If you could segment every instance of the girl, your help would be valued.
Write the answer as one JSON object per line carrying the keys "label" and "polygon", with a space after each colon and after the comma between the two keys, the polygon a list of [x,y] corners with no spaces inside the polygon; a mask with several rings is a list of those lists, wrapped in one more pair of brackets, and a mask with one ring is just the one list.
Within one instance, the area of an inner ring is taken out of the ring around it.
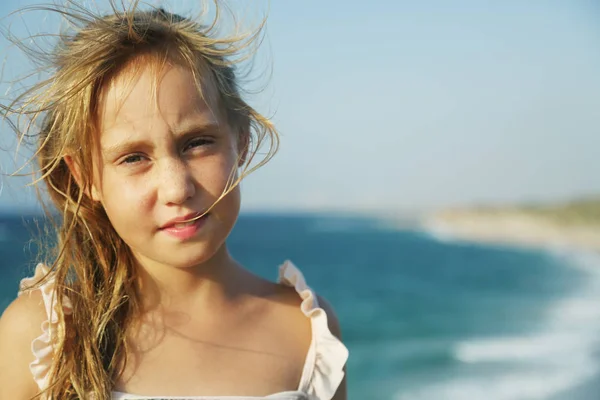
{"label": "girl", "polygon": [[[344,367],[349,353],[340,340],[339,325],[331,308],[308,287],[300,271],[289,261],[280,267],[278,284],[266,281],[245,270],[229,253],[225,242],[237,219],[240,206],[239,180],[270,159],[277,147],[277,135],[271,123],[242,99],[234,71],[236,60],[259,35],[221,39],[214,37],[215,25],[206,26],[160,9],[140,10],[136,6],[120,12],[113,3],[113,15],[97,16],[82,8],[57,8],[75,31],[61,34],[59,44],[50,56],[52,76],[2,108],[22,138],[37,134],[36,155],[46,192],[62,218],[56,225],[58,241],[51,263],[38,265],[34,277],[23,280],[20,295],[6,310],[0,322],[0,400],[51,399],[309,399],[345,399]],[[269,138],[271,145],[265,159],[250,167],[259,146]]]}

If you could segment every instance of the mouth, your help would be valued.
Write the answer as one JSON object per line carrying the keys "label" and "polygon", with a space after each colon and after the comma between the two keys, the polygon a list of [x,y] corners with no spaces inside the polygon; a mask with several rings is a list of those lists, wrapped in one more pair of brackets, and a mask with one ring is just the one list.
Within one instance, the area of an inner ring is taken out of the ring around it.
{"label": "mouth", "polygon": [[197,213],[193,215],[185,217],[176,222],[172,222],[161,228],[160,230],[170,236],[180,240],[185,240],[193,238],[201,230],[210,214]]}
{"label": "mouth", "polygon": [[194,220],[190,220],[189,222],[176,223],[168,226],[162,229],[180,229],[188,227],[194,225],[197,220],[195,218]]}
{"label": "mouth", "polygon": [[195,212],[197,213],[191,213],[183,217],[177,218],[167,223],[158,229],[161,230],[174,229],[181,229],[192,226],[200,220],[204,219],[210,214],[208,213]]}

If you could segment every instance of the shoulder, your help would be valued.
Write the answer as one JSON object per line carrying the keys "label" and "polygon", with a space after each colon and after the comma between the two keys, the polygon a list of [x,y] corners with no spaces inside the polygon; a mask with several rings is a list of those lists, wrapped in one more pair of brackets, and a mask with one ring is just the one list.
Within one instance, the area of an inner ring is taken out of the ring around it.
{"label": "shoulder", "polygon": [[279,281],[282,292],[286,294],[287,299],[286,303],[293,307],[296,315],[303,320],[304,323],[312,321],[315,311],[326,314],[324,316],[327,321],[327,326],[330,332],[339,339],[341,339],[341,329],[338,317],[332,305],[324,298],[311,289],[301,271],[290,261],[287,261],[280,266],[279,277]]}
{"label": "shoulder", "polygon": [[28,365],[35,360],[32,350],[32,342],[43,333],[41,326],[47,319],[42,296],[39,290],[24,293],[12,302],[4,312],[0,320],[0,398],[7,398],[24,399],[33,397],[38,393],[38,389]]}
{"label": "shoulder", "polygon": [[279,277],[279,284],[287,291],[287,295],[290,303],[294,304],[296,308],[300,308],[305,317],[312,317],[314,310],[320,309],[325,313],[329,330],[339,339],[341,335],[341,330],[339,320],[333,306],[324,298],[311,289],[301,271],[290,261],[287,261],[280,266]]}
{"label": "shoulder", "polygon": [[[9,350],[18,344],[25,343],[30,354],[31,341],[42,334],[41,326],[48,318],[46,314],[43,298],[39,290],[24,293],[12,302],[3,313],[0,319],[0,346],[5,350]],[[22,357],[30,359],[34,356],[29,354],[21,354]],[[6,354],[3,350],[0,354]]]}
{"label": "shoulder", "polygon": [[[265,328],[265,331],[276,336],[282,341],[293,341],[300,338],[307,338],[307,340],[301,340],[301,342],[306,342],[310,341],[310,321],[302,312],[302,302],[303,300],[293,286],[273,282],[248,272],[244,277],[244,285],[251,288],[249,298],[253,299],[249,304],[248,310],[250,317],[245,317],[246,320],[253,321],[260,321],[260,326]],[[289,331],[297,333],[290,336]]]}
{"label": "shoulder", "polygon": [[323,296],[317,295],[317,300],[319,307],[323,309],[327,316],[328,324],[329,329],[332,334],[341,340],[342,336],[340,323],[336,313],[333,307]]}
{"label": "shoulder", "polygon": [[297,306],[302,311],[295,314],[310,326],[312,357],[306,359],[310,364],[305,367],[307,373],[303,375],[299,386],[306,392],[322,399],[346,400],[345,365],[349,354],[347,349],[341,340],[341,329],[339,319],[332,305],[323,297],[318,295],[307,283],[301,271],[288,260],[280,269],[280,282],[292,289],[288,295],[295,297]]}
{"label": "shoulder", "polygon": [[307,347],[310,342],[311,334],[311,322],[302,311],[302,299],[293,287],[286,286],[277,284],[273,284],[273,291],[268,300],[271,305],[270,307],[272,319],[278,330],[289,332],[295,332],[295,335],[285,335],[285,337],[299,339],[299,344],[302,348]]}

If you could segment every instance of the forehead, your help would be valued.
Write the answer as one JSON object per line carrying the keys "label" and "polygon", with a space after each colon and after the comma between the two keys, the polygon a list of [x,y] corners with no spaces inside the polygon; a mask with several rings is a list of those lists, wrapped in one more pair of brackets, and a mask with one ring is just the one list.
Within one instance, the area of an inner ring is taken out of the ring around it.
{"label": "forehead", "polygon": [[213,123],[219,123],[218,98],[216,88],[211,79],[203,79],[199,83],[192,69],[176,64],[168,64],[160,65],[156,62],[147,62],[134,64],[126,67],[106,83],[101,89],[99,98],[97,120],[99,129],[101,133],[126,125],[148,128],[149,123],[153,125],[159,122],[170,126],[175,125],[191,117],[205,119]]}

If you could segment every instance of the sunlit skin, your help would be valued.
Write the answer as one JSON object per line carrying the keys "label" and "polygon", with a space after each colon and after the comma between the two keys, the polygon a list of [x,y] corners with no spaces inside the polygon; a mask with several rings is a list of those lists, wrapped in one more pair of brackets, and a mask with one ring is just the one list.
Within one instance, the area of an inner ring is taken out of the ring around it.
{"label": "sunlit skin", "polygon": [[[225,240],[233,227],[238,216],[240,205],[240,193],[237,187],[217,203],[206,217],[197,233],[191,239],[181,240],[170,235],[162,228],[172,219],[207,210],[223,192],[232,173],[238,168],[240,138],[235,136],[227,123],[223,123],[217,104],[209,104],[200,96],[190,70],[179,66],[168,66],[159,77],[159,87],[155,90],[156,81],[151,68],[142,69],[134,76],[126,70],[114,79],[104,91],[98,121],[101,134],[92,194],[93,199],[101,203],[114,228],[131,250],[143,269],[156,276],[168,276],[173,279],[174,269],[204,276],[215,274],[217,269],[222,273],[235,264],[227,251]],[[211,101],[210,86],[204,97]],[[150,93],[157,93],[156,100]]]}
{"label": "sunlit skin", "polygon": [[[157,82],[152,68],[141,68],[137,74],[126,69],[109,83],[102,93],[98,118],[101,145],[96,158],[94,182],[90,194],[93,200],[101,203],[115,230],[131,249],[136,261],[144,311],[129,339],[134,350],[123,374],[117,381],[117,388],[132,393],[143,391],[153,394],[175,395],[198,394],[249,394],[263,395],[293,389],[299,380],[310,340],[310,324],[299,308],[300,299],[295,291],[257,277],[240,266],[229,254],[225,242],[239,214],[240,192],[237,186],[213,207],[192,237],[183,239],[172,235],[163,227],[172,219],[206,211],[220,197],[240,162],[240,151],[245,143],[224,120],[215,101],[214,88],[207,82],[200,97],[190,70],[177,65],[169,65],[163,70]],[[173,360],[170,355],[190,355]],[[73,171],[78,172],[72,161],[67,160]]]}
{"label": "sunlit skin", "polygon": [[[83,397],[113,393],[152,398],[189,398],[193,396],[249,396],[255,398],[300,391],[299,397],[319,389],[321,365],[325,375],[330,369],[321,357],[337,357],[342,354],[320,349],[322,341],[333,343],[325,325],[339,338],[339,321],[324,299],[312,300],[312,290],[305,290],[302,275],[290,263],[281,268],[279,284],[252,274],[232,257],[226,243],[239,215],[241,199],[238,177],[264,162],[252,163],[254,152],[246,153],[250,144],[260,147],[263,135],[277,143],[278,136],[270,121],[246,104],[230,87],[237,87],[233,66],[224,68],[220,50],[205,42],[203,33],[177,22],[160,13],[147,15],[157,21],[157,33],[132,44],[132,29],[138,29],[135,13],[130,25],[123,25],[101,55],[90,59],[100,63],[92,76],[99,79],[100,87],[67,72],[80,69],[81,52],[64,68],[66,84],[53,85],[67,95],[53,100],[42,133],[49,135],[53,166],[48,181],[50,193],[71,206],[77,193],[78,208],[65,210],[65,216],[74,220],[76,235],[64,225],[58,233],[68,253],[47,276],[46,286],[17,297],[0,321],[0,352],[7,357],[0,364],[0,392],[21,399],[36,397],[49,383],[54,398],[76,392]],[[57,322],[53,310],[62,303],[47,303],[46,288],[58,289],[51,301],[62,299],[64,307],[73,300]],[[126,45],[118,57],[102,58],[118,44]],[[99,46],[95,33],[102,30],[92,25],[90,46]],[[345,400],[345,385],[342,381],[334,400]],[[47,341],[48,330],[40,336],[40,326],[60,335]],[[167,25],[172,38],[160,44]],[[61,102],[75,92],[75,104]],[[90,159],[74,152],[92,150]],[[49,375],[38,376],[47,361]],[[82,73],[89,73],[92,64],[83,63]],[[80,37],[74,36],[74,48],[78,49]],[[146,13],[139,28],[146,29]],[[103,281],[96,279],[100,268]],[[262,161],[269,160],[276,147]],[[168,46],[170,54],[161,54]]]}

